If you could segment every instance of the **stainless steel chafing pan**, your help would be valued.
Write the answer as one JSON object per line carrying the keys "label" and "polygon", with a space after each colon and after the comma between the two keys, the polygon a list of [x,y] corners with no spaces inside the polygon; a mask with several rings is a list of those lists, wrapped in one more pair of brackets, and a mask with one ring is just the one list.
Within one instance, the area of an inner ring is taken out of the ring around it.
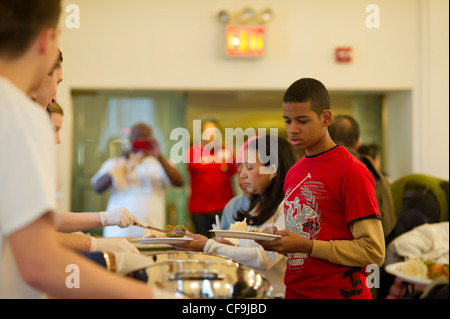
{"label": "stainless steel chafing pan", "polygon": [[241,299],[248,298],[270,298],[272,291],[272,287],[268,281],[262,273],[229,260],[225,262],[221,261],[203,260],[173,260],[167,259],[141,270],[141,278],[144,273],[148,284],[172,292],[181,297],[194,298],[237,298]]}
{"label": "stainless steel chafing pan", "polygon": [[155,263],[157,263],[169,260],[181,260],[202,261],[206,261],[221,262],[238,265],[238,263],[230,258],[218,255],[199,252],[192,252],[176,251],[174,252],[169,252],[159,253],[153,254],[148,257],[152,258]]}

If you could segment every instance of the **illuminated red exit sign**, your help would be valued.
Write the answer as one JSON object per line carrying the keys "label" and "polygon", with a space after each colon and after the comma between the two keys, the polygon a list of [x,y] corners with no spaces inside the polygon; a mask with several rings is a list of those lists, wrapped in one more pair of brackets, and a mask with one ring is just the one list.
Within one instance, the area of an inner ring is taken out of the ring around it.
{"label": "illuminated red exit sign", "polygon": [[226,30],[226,49],[227,55],[232,56],[241,56],[245,57],[262,56],[264,51],[264,39],[265,27],[237,26],[228,26]]}

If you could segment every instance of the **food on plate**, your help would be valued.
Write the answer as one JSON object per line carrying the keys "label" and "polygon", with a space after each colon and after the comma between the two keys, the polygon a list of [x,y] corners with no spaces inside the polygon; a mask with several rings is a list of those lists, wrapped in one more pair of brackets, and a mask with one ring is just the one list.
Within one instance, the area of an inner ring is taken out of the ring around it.
{"label": "food on plate", "polygon": [[246,218],[241,222],[238,221],[230,225],[229,230],[232,231],[246,231],[248,230],[246,220]]}
{"label": "food on plate", "polygon": [[238,221],[230,225],[230,226],[229,230],[234,231],[246,231],[256,233],[262,233],[260,230],[254,229],[249,230],[246,222],[246,218],[243,218],[245,219],[241,222],[238,222]]}
{"label": "food on plate", "polygon": [[147,230],[143,237],[146,238],[167,238],[167,235],[165,233],[153,230]]}
{"label": "food on plate", "polygon": [[416,259],[412,259],[405,262],[404,266],[399,270],[401,273],[415,277],[425,279],[431,279],[433,280],[439,277],[444,276],[448,278],[449,274],[449,264],[438,264],[431,259],[423,261]]}
{"label": "food on plate", "polygon": [[184,231],[185,233],[188,229],[183,225],[176,225],[178,226],[167,225],[165,230],[168,232],[174,229],[180,229]]}
{"label": "food on plate", "polygon": [[427,273],[428,271],[427,266],[421,261],[416,259],[413,259],[406,261],[404,265],[401,269],[399,269],[401,273],[411,276],[424,279],[428,279]]}
{"label": "food on plate", "polygon": [[[179,225],[175,226],[171,225],[167,225],[165,231],[167,232],[162,232],[154,230],[147,230],[146,234],[142,237],[147,238],[158,238],[177,237],[183,237],[185,232],[188,230],[184,225]],[[174,236],[171,236],[171,234],[168,235],[167,233],[173,231],[173,230],[177,230]]]}
{"label": "food on plate", "polygon": [[424,262],[428,270],[427,273],[428,278],[431,279],[435,279],[439,277],[444,276],[449,277],[449,265],[447,264],[438,264],[432,260],[430,259],[429,259]]}
{"label": "food on plate", "polygon": [[182,225],[172,226],[173,225],[168,225],[165,230],[168,237],[180,238],[184,237],[187,230],[187,228]]}

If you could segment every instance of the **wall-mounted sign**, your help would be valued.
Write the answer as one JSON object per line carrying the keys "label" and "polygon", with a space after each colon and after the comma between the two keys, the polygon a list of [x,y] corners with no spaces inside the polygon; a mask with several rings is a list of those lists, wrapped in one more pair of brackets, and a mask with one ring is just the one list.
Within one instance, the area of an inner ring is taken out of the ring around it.
{"label": "wall-mounted sign", "polygon": [[227,55],[232,56],[249,57],[262,56],[264,52],[264,37],[265,29],[264,27],[242,26],[228,26],[226,30],[226,51]]}
{"label": "wall-mounted sign", "polygon": [[347,63],[352,62],[352,51],[353,51],[351,47],[338,47],[337,49],[336,47],[335,54],[336,62],[343,63]]}

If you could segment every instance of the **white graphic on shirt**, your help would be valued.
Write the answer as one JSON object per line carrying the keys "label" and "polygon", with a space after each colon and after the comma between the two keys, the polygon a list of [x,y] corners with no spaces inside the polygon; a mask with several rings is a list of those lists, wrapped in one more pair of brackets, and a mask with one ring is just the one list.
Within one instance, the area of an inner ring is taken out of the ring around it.
{"label": "white graphic on shirt", "polygon": [[[316,199],[325,188],[322,182],[311,181],[307,180],[312,178],[309,172],[306,177],[293,189],[287,191],[284,201],[286,213],[286,229],[290,230],[308,239],[316,239],[320,230],[321,213]],[[289,253],[288,256],[289,257],[288,262],[290,266],[295,266],[302,265],[304,261],[309,255],[305,253]],[[295,194],[293,192],[297,190]]]}

